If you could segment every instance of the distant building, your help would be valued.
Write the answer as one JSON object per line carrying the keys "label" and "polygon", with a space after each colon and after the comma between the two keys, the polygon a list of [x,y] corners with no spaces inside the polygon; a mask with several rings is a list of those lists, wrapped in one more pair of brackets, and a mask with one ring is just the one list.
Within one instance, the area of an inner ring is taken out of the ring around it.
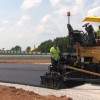
{"label": "distant building", "polygon": [[32,47],[30,51],[33,52],[36,50],[35,45],[34,45],[33,49]]}

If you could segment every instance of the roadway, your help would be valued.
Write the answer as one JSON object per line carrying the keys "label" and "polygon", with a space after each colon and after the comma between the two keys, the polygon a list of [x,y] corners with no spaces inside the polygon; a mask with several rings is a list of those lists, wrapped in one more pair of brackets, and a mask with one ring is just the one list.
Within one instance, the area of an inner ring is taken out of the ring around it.
{"label": "roadway", "polygon": [[48,66],[47,64],[40,64],[42,65],[38,64],[20,64],[12,63],[14,64],[8,63],[0,63],[0,81],[3,82],[11,83],[22,84],[34,86],[40,86],[40,75],[44,74],[47,70]]}
{"label": "roadway", "polygon": [[[20,64],[12,63],[14,64],[8,63],[0,63],[0,82],[13,83],[19,84],[23,84],[26,86],[23,88],[27,88],[26,84],[27,85],[30,85],[30,87],[28,87],[28,90],[33,90],[33,91],[42,95],[53,95],[51,94],[58,96],[66,95],[73,98],[75,100],[100,100],[100,87],[99,85],[95,85],[87,84],[73,88],[69,89],[63,89],[55,91],[55,90],[50,89],[38,88],[33,86],[40,86],[40,75],[44,74],[47,70],[48,66],[47,64]],[[22,85],[21,87],[23,87]],[[16,85],[15,86],[16,88]]]}

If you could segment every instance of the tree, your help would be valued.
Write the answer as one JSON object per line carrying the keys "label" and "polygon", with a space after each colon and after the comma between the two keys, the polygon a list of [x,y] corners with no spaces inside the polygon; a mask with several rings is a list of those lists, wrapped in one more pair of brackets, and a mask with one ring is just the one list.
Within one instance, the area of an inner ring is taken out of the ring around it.
{"label": "tree", "polygon": [[48,40],[46,41],[41,43],[39,47],[38,45],[38,51],[40,51],[42,53],[48,53],[51,47],[52,45],[53,47],[53,41],[52,40]]}
{"label": "tree", "polygon": [[13,47],[12,46],[11,51],[15,51],[15,47]]}
{"label": "tree", "polygon": [[2,48],[3,52],[5,49],[6,48]]}
{"label": "tree", "polygon": [[27,53],[28,52],[32,49],[31,48],[29,45],[26,49]]}
{"label": "tree", "polygon": [[[39,47],[38,45],[38,50],[42,52],[43,53],[47,52],[46,53],[50,52],[50,48],[55,44],[53,43],[57,43],[59,48],[60,48],[60,51],[63,52],[68,52],[69,51],[68,46],[69,48],[69,38],[67,37],[60,37],[58,38],[57,38],[52,41],[53,40],[48,40],[41,43]],[[71,49],[72,51],[72,46]]]}
{"label": "tree", "polygon": [[15,46],[15,51],[21,51],[21,47],[18,45]]}
{"label": "tree", "polygon": [[60,51],[63,52],[67,52],[68,42],[68,37],[62,37],[54,39],[54,43],[57,43],[59,48],[60,48]]}

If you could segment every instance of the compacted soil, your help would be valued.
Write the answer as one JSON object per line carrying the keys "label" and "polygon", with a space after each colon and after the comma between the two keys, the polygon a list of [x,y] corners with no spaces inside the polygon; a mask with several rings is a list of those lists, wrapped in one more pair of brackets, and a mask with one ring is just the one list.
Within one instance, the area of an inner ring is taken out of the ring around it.
{"label": "compacted soil", "polygon": [[59,97],[54,96],[52,95],[46,96],[42,96],[30,91],[26,91],[22,89],[17,89],[14,87],[0,86],[0,100],[73,100],[70,98],[65,96]]}
{"label": "compacted soil", "polygon": [[48,59],[0,59],[0,63],[34,63],[32,64],[37,63],[50,63],[50,60]]}
{"label": "compacted soil", "polygon": [[[26,91],[22,89],[18,89],[14,87],[4,86],[0,86],[0,100],[73,100],[69,97],[64,96],[60,97],[57,97],[52,94],[53,95],[43,96],[42,96],[33,92],[29,91]],[[0,59],[0,63],[34,63],[32,64],[37,63],[50,63],[50,60],[45,60],[41,59],[35,60],[37,59],[33,60],[20,60],[16,59],[18,60],[14,59]]]}

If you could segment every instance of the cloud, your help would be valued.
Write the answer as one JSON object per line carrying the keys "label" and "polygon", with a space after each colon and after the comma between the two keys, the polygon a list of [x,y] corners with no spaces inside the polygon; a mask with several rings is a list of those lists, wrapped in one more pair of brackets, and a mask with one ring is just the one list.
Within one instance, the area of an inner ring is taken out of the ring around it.
{"label": "cloud", "polygon": [[[49,39],[53,39],[57,37],[67,36],[67,30],[66,26],[67,22],[67,18],[66,14],[68,10],[69,11],[71,12],[71,24],[72,26],[75,30],[80,29],[81,25],[82,24],[80,24],[82,20],[81,21],[82,15],[83,15],[87,14],[87,11],[89,12],[88,13],[93,15],[95,13],[99,14],[100,9],[99,5],[98,7],[92,6],[93,5],[92,3],[90,4],[87,3],[87,0],[75,0],[74,1],[73,3],[72,0],[49,0],[49,1],[51,5],[50,6],[47,0],[45,4],[45,2],[44,0],[43,5],[41,3],[41,7],[38,11],[42,13],[36,13],[39,14],[35,16],[31,15],[32,17],[31,17],[27,15],[22,16],[18,21],[17,20],[16,26],[10,26],[14,24],[16,19],[14,17],[14,21],[12,18],[11,24],[10,22],[9,27],[6,25],[6,27],[1,27],[0,30],[1,37],[0,38],[1,42],[0,46],[1,45],[3,44],[1,43],[10,44],[5,47],[7,48],[12,47],[12,45],[18,44],[25,48],[26,45],[33,45],[35,44],[36,46],[40,44],[41,42]],[[21,6],[23,9],[27,10],[33,7],[39,6],[40,4],[43,0],[22,0],[24,1]],[[33,17],[33,22],[34,20],[36,21],[32,23],[31,22],[30,27],[25,27],[25,25],[29,25],[28,23],[31,19]],[[46,7],[48,7],[50,11],[49,12],[47,15],[47,8],[46,11],[42,11],[44,10],[44,3]],[[7,24],[9,21],[5,20],[3,23]],[[31,13],[29,12],[23,12],[26,13]],[[0,21],[2,23],[2,18]],[[91,8],[90,7],[94,9],[90,9],[89,8]],[[96,2],[95,5],[97,4]],[[7,43],[5,42],[8,41]],[[85,3],[83,2],[85,1]],[[90,2],[89,0],[88,2]],[[44,13],[44,17],[43,15]],[[9,20],[11,20],[10,18]],[[43,10],[42,8],[43,7]],[[17,16],[16,17],[17,19]],[[40,18],[42,19],[39,19]],[[3,45],[4,47],[4,44]]]}
{"label": "cloud", "polygon": [[1,27],[0,29],[0,33],[1,32],[5,31],[5,27]]}
{"label": "cloud", "polygon": [[46,31],[48,26],[50,26],[50,24],[52,16],[50,14],[46,14],[43,18],[42,16],[40,23],[35,27],[35,33],[39,33],[38,34]]}
{"label": "cloud", "polygon": [[45,23],[52,17],[50,16],[52,15],[48,14],[46,15],[41,19],[41,23]]}
{"label": "cloud", "polygon": [[93,8],[88,11],[87,15],[90,16],[100,16],[100,12],[99,14],[100,10],[100,6]]}
{"label": "cloud", "polygon": [[39,36],[43,36],[44,41],[45,40],[57,37],[64,36],[64,32],[65,33],[63,29],[67,27],[66,26],[64,27],[63,21],[66,25],[65,19],[64,21],[63,16],[62,19],[56,16],[58,15],[53,13],[52,15],[48,14],[46,15],[42,18],[41,19],[40,23],[38,25],[35,29],[36,36],[38,33]]}
{"label": "cloud", "polygon": [[94,1],[92,6],[94,7],[92,8],[100,6],[100,0],[96,0]]}
{"label": "cloud", "polygon": [[5,20],[1,22],[4,24],[9,24],[11,22],[7,20]]}
{"label": "cloud", "polygon": [[[83,13],[82,12],[84,5],[84,0],[75,0],[75,2],[73,2],[70,0],[64,0],[60,1],[56,3],[56,1],[54,4],[56,5],[54,7],[56,8],[54,12],[58,14],[59,16],[63,16],[69,11],[74,15],[75,14]],[[52,5],[53,5],[53,0],[50,1],[52,1]]]}
{"label": "cloud", "polygon": [[64,6],[64,7],[61,8],[55,11],[54,13],[60,15],[58,16],[62,16],[66,15],[66,14],[68,10],[68,8]]}
{"label": "cloud", "polygon": [[26,10],[30,8],[34,7],[38,5],[43,1],[41,0],[24,0],[24,1],[21,6],[22,8]]}
{"label": "cloud", "polygon": [[16,25],[17,27],[21,27],[25,26],[26,23],[30,21],[31,17],[26,15],[24,15],[24,17],[23,15],[19,21],[18,21]]}
{"label": "cloud", "polygon": [[59,5],[60,4],[60,0],[50,0],[50,1],[52,5],[53,7],[54,5],[54,7]]}
{"label": "cloud", "polygon": [[66,2],[70,2],[70,0],[63,0]]}
{"label": "cloud", "polygon": [[84,3],[84,0],[76,0],[76,4],[80,5],[80,6],[84,5],[83,1]]}
{"label": "cloud", "polygon": [[38,34],[44,32],[45,29],[44,24],[39,24],[35,29],[35,33]]}
{"label": "cloud", "polygon": [[[35,33],[36,31],[36,35],[38,32],[39,37],[40,35],[44,37],[44,39],[43,37],[44,41],[48,39],[48,38],[50,39],[54,38],[53,39],[57,37],[67,36],[67,32],[68,34],[66,26],[67,20],[67,12],[70,11],[72,15],[72,18],[74,15],[74,18],[71,19],[71,23],[73,27],[74,26],[76,30],[78,28],[76,27],[81,27],[80,24],[81,26],[80,22],[78,21],[82,21],[83,20],[78,19],[81,17],[78,15],[82,15],[82,11],[84,6],[84,0],[75,0],[75,2],[73,2],[70,0],[49,0],[52,5],[54,9],[52,13],[48,14],[47,14],[42,18],[41,19],[41,20],[37,27],[36,28]],[[75,25],[77,24],[76,23],[78,24],[78,22],[79,22],[79,25]]]}

